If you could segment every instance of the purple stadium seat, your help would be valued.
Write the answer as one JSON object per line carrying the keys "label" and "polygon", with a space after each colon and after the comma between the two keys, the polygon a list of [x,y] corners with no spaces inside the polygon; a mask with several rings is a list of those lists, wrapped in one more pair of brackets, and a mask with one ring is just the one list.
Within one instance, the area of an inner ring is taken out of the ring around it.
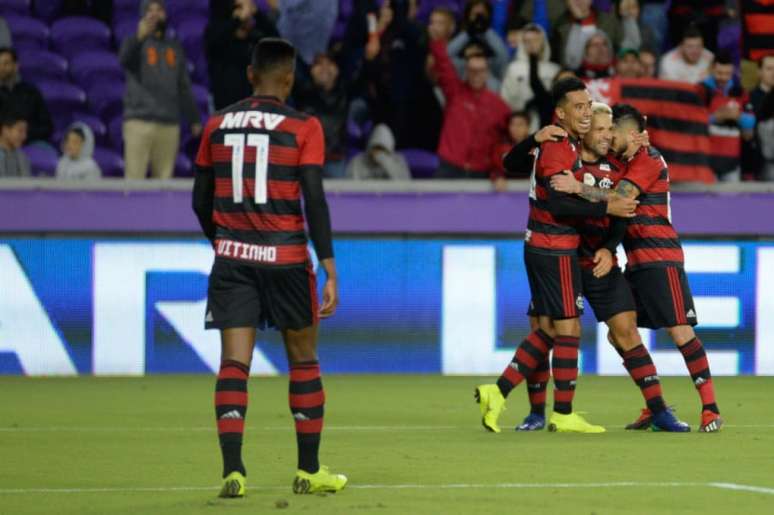
{"label": "purple stadium seat", "polygon": [[108,26],[97,19],[86,17],[75,16],[60,19],[53,23],[51,30],[51,39],[53,47],[60,53],[69,57],[81,52],[85,48],[92,50],[110,50],[111,32]]}
{"label": "purple stadium seat", "polygon": [[417,15],[417,19],[426,24],[429,20],[431,12],[437,7],[446,7],[452,10],[457,16],[458,21],[461,17],[462,13],[462,5],[466,2],[457,0],[423,0],[420,4]]}
{"label": "purple stadium seat", "polygon": [[85,110],[86,104],[86,93],[80,88],[70,83],[61,81],[43,81],[37,84],[41,92],[52,115],[56,119],[69,119],[72,115],[72,113]]}
{"label": "purple stadium seat", "polygon": [[61,8],[62,0],[51,0],[39,1],[40,0],[34,2],[34,12],[36,17],[49,21],[54,20],[59,13]]}
{"label": "purple stadium seat", "polygon": [[209,0],[166,0],[166,8],[168,19],[174,22],[177,19],[182,17],[191,15],[204,17],[206,18],[209,14]]}
{"label": "purple stadium seat", "polygon": [[97,84],[88,90],[88,100],[91,111],[95,113],[101,118],[105,120],[111,120],[117,116],[121,116],[123,112],[123,97],[125,86],[123,81],[117,81],[110,83],[105,82]]}
{"label": "purple stadium seat", "polygon": [[191,84],[192,92],[200,111],[200,114],[204,120],[208,117],[211,111],[210,107],[211,103],[210,94],[208,89],[203,86],[196,84]]}
{"label": "purple stadium seat", "polygon": [[193,165],[190,159],[184,154],[180,153],[176,159],[174,171],[174,177],[193,177]]}
{"label": "purple stadium seat", "polygon": [[34,49],[47,50],[50,32],[48,27],[41,21],[28,16],[10,15],[4,17],[12,34],[14,47],[17,49]]}
{"label": "purple stadium seat", "polygon": [[94,159],[100,167],[103,177],[124,177],[124,162],[122,156],[118,153],[110,149],[99,147],[94,148]]}
{"label": "purple stadium seat", "polygon": [[199,16],[187,16],[175,24],[177,36],[185,51],[187,58],[196,65],[205,53],[204,48],[203,33],[207,23],[207,18]]}
{"label": "purple stadium seat", "polygon": [[439,164],[438,158],[436,154],[420,149],[405,149],[400,151],[406,159],[410,168],[411,172],[413,178],[432,178]]}
{"label": "purple stadium seat", "polygon": [[25,15],[25,16],[30,14],[30,0],[3,0],[0,3],[0,15],[6,15],[10,14]]}
{"label": "purple stadium seat", "polygon": [[88,87],[93,84],[104,83],[112,84],[118,82],[123,82],[124,78],[124,73],[119,62],[116,54],[112,52],[102,51],[86,51],[73,56],[70,60],[70,75],[76,83],[84,87]]}
{"label": "purple stadium seat", "polygon": [[108,124],[108,137],[111,148],[118,152],[123,152],[123,118],[119,116],[112,119]]}
{"label": "purple stadium seat", "polygon": [[59,55],[45,50],[19,50],[19,63],[22,76],[27,80],[36,83],[42,80],[67,80],[68,63],[66,59]]}
{"label": "purple stadium seat", "polygon": [[57,152],[51,147],[46,145],[30,145],[22,149],[30,161],[30,165],[33,176],[44,176],[53,177],[58,160]]}
{"label": "purple stadium seat", "polygon": [[113,30],[114,39],[117,47],[119,48],[125,39],[130,36],[136,34],[139,22],[139,18],[136,13],[130,16],[123,17],[114,21]]}

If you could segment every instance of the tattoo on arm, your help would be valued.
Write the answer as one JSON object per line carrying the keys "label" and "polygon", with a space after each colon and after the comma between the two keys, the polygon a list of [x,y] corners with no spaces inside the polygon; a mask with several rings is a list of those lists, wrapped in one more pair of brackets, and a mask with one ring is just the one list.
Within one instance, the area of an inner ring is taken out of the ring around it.
{"label": "tattoo on arm", "polygon": [[579,196],[591,202],[595,202],[608,201],[610,193],[610,190],[606,190],[584,184],[581,184],[581,191]]}
{"label": "tattoo on arm", "polygon": [[627,198],[637,198],[640,194],[639,188],[632,183],[626,180],[620,180],[615,189],[615,193],[622,197]]}

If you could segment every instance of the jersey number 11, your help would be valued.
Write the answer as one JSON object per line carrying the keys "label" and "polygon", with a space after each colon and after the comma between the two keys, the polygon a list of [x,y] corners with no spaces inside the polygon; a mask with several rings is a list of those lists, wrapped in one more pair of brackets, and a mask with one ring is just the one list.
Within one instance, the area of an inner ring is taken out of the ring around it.
{"label": "jersey number 11", "polygon": [[266,204],[268,200],[267,196],[267,178],[269,143],[269,134],[226,134],[224,144],[232,149],[232,184],[233,202],[238,203],[243,203],[243,172],[245,160],[245,147],[254,147],[256,152],[255,161],[255,204]]}

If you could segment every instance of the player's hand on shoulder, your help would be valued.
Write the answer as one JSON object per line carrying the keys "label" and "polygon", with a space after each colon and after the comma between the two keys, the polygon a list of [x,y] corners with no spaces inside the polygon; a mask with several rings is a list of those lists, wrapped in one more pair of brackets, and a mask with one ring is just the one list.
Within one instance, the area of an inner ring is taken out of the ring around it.
{"label": "player's hand on shoulder", "polygon": [[581,193],[581,183],[576,180],[574,174],[568,170],[563,170],[563,171],[552,176],[550,182],[552,188],[559,192],[571,194],[577,194]]}
{"label": "player's hand on shoulder", "polygon": [[535,135],[535,141],[539,144],[548,141],[559,141],[567,137],[566,131],[560,127],[555,125],[549,125],[539,130]]}
{"label": "player's hand on shoulder", "polygon": [[597,278],[605,277],[611,270],[613,266],[613,256],[610,250],[606,248],[601,248],[595,252],[593,261],[595,264],[593,271],[593,275]]}

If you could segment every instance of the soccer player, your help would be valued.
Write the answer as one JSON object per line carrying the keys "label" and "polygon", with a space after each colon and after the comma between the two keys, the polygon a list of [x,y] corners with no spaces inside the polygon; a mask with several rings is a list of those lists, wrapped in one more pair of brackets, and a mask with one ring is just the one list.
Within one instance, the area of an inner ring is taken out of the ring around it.
{"label": "soccer player", "polygon": [[[690,430],[687,424],[677,421],[664,401],[661,387],[657,372],[647,348],[643,345],[637,329],[636,306],[630,288],[619,267],[615,256],[616,248],[623,238],[626,227],[625,219],[604,217],[583,218],[577,225],[581,242],[578,250],[581,275],[582,291],[591,306],[598,321],[606,323],[617,344],[616,349],[623,358],[625,367],[640,390],[653,416],[653,425],[660,430],[672,432],[686,432]],[[612,110],[604,103],[593,103],[592,108],[592,120],[591,129],[583,138],[581,144],[582,167],[575,172],[576,179],[586,185],[593,186],[606,193],[613,188],[622,175],[622,167],[607,158],[612,138]],[[526,378],[531,412],[516,429],[523,431],[541,430],[545,426],[544,406],[548,368],[544,365],[538,367],[533,375]]]}
{"label": "soccer player", "polygon": [[[244,496],[246,471],[240,456],[248,401],[247,385],[257,328],[276,327],[282,334],[290,369],[289,404],[295,423],[298,452],[298,467],[293,484],[294,493],[337,492],[348,482],[345,476],[332,473],[318,461],[325,398],[316,351],[319,318],[333,315],[337,305],[337,281],[329,214],[322,183],[324,137],[318,119],[296,111],[284,104],[294,83],[296,51],[289,41],[269,37],[256,44],[247,73],[255,94],[215,114],[206,125],[196,161],[193,206],[205,234],[214,246],[216,258],[210,275],[205,326],[221,330],[221,364],[215,388],[215,408],[223,466],[222,498]],[[318,306],[316,279],[308,253],[301,203],[302,193],[309,231],[319,261],[327,276],[322,307]]]}
{"label": "soccer player", "polygon": [[[534,306],[539,326],[519,346],[511,362],[495,384],[481,385],[474,392],[480,405],[483,426],[489,431],[501,432],[497,422],[509,393],[536,369],[547,357],[549,347],[553,344],[552,370],[555,388],[553,413],[550,418],[549,429],[563,432],[604,433],[603,427],[590,424],[571,409],[578,372],[577,362],[581,328],[579,318],[583,308],[577,250],[580,240],[576,227],[578,217],[614,215],[631,216],[637,203],[618,196],[607,202],[592,202],[556,191],[550,185],[550,177],[565,170],[577,170],[581,165],[578,153],[579,138],[591,129],[591,98],[583,82],[572,77],[556,83],[552,92],[558,121],[569,137],[558,141],[545,141],[540,145],[531,176],[530,210],[524,257]],[[548,334],[555,329],[556,336],[552,339]]]}
{"label": "soccer player", "polygon": [[[626,276],[631,286],[636,301],[638,326],[654,329],[665,327],[682,355],[702,402],[700,432],[716,432],[723,424],[715,398],[709,363],[703,346],[693,329],[697,322],[696,312],[684,269],[684,257],[680,241],[671,223],[668,165],[658,151],[652,147],[640,148],[625,162],[626,172],[614,190],[617,195],[640,200],[635,217],[629,221],[623,241],[627,256]],[[631,105],[619,104],[613,108],[614,127],[611,150],[620,157],[630,155],[635,146],[634,138],[645,129],[645,118]],[[577,193],[586,198],[603,198],[598,189],[578,183],[574,178],[566,176],[552,180],[553,187],[561,191]],[[645,409],[636,422],[629,426],[634,429],[644,429],[651,425],[653,418],[651,409]]]}

